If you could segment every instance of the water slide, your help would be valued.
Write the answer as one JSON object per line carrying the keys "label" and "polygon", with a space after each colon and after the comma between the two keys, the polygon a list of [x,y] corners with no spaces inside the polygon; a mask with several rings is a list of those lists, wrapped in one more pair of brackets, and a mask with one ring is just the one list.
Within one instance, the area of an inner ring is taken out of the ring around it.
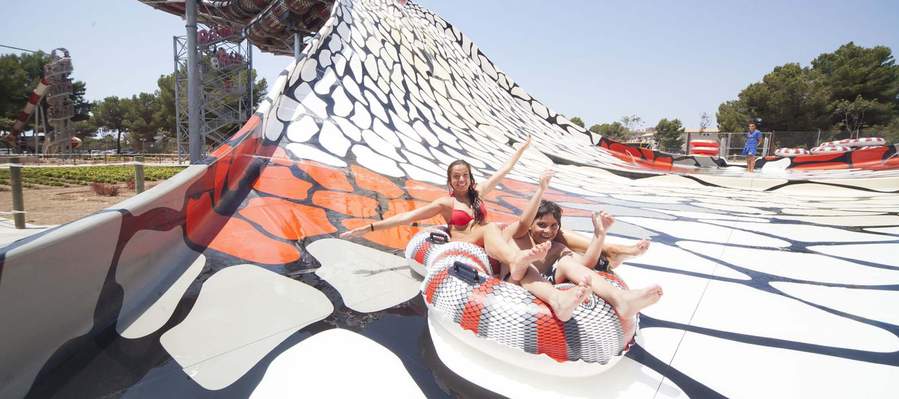
{"label": "water slide", "polygon": [[[356,394],[377,397],[888,397],[899,388],[899,274],[899,179],[892,170],[849,169],[782,174],[700,173],[640,166],[667,160],[655,153],[620,154],[592,145],[584,133],[530,95],[489,60],[468,37],[435,14],[411,2],[340,0],[301,58],[282,72],[254,116],[202,165],[195,165],[148,191],[105,210],[0,248],[0,397],[349,397]],[[401,256],[407,240],[427,224],[377,231],[352,240],[337,239],[339,233],[412,208],[445,194],[445,167],[457,157],[472,162],[479,182],[496,170],[529,134],[535,142],[487,202],[492,221],[511,222],[529,198],[543,169],[558,170],[546,197],[563,205],[565,228],[591,233],[590,213],[602,209],[617,216],[608,240],[624,244],[651,237],[650,250],[616,269],[632,288],[658,283],[666,290],[660,302],[642,311],[637,344],[608,372],[587,378],[566,378],[520,369],[479,352],[429,322],[419,290],[421,281]]]}
{"label": "water slide", "polygon": [[[293,36],[295,32],[304,35],[314,34],[329,16],[334,0],[197,0],[198,21],[206,24],[229,28],[233,32],[239,32],[245,29],[247,35],[256,47],[264,51],[276,54],[293,55]],[[185,1],[138,0],[159,10],[181,17],[185,17]]]}
{"label": "water slide", "polygon": [[[69,121],[74,115],[74,105],[71,98],[72,92],[72,82],[69,76],[73,69],[68,50],[60,47],[51,51],[48,63],[43,66],[43,75],[30,96],[24,108],[19,114],[10,134],[4,138],[10,146],[19,146],[19,136],[40,103],[46,96],[48,105],[46,118],[53,127],[52,132],[48,133],[50,140],[44,140],[42,152],[46,154],[80,145],[82,139],[71,136],[71,132],[67,132]],[[37,127],[33,134],[37,140]],[[35,139],[33,147],[39,145]],[[36,152],[35,147],[30,150]],[[26,147],[27,143],[21,146]]]}
{"label": "water slide", "polygon": [[15,140],[19,133],[21,133],[35,109],[47,92],[49,84],[45,78],[42,78],[30,95],[28,101],[23,109],[19,114],[11,132],[10,131],[11,140]]}

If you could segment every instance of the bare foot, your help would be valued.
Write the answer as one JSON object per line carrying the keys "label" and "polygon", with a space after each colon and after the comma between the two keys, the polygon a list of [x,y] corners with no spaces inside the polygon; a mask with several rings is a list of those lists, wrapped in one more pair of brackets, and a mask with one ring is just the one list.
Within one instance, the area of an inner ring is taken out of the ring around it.
{"label": "bare foot", "polygon": [[617,305],[615,303],[615,309],[620,318],[627,320],[632,318],[641,310],[657,302],[663,294],[661,287],[656,284],[647,288],[635,290],[624,290],[620,292]]}
{"label": "bare foot", "polygon": [[650,243],[651,242],[647,239],[641,239],[635,246],[634,244],[634,249],[632,253],[630,255],[634,257],[639,256],[643,254],[648,250]]}
{"label": "bare foot", "polygon": [[552,244],[550,240],[526,250],[519,251],[509,265],[510,275],[511,273],[510,279],[516,282],[521,280],[526,273],[528,268],[532,262],[544,259],[546,256]]}
{"label": "bare foot", "polygon": [[565,290],[557,290],[550,303],[553,312],[560,321],[565,322],[571,318],[575,309],[579,305],[585,301],[590,293],[590,290],[581,284],[573,288]]}
{"label": "bare foot", "polygon": [[648,250],[650,243],[649,239],[643,239],[636,244],[632,246],[625,252],[613,257],[609,257],[610,265],[610,269],[614,269],[621,265],[625,260],[642,255]]}
{"label": "bare foot", "polygon": [[608,230],[614,222],[614,218],[611,215],[604,211],[594,212],[592,218],[594,229],[594,235],[597,236],[604,235]]}

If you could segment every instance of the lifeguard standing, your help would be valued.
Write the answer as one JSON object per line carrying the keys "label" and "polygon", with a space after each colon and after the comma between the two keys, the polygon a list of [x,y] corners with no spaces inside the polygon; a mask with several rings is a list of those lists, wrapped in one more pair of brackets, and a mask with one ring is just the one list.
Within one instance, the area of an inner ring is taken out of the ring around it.
{"label": "lifeguard standing", "polygon": [[747,172],[753,172],[757,148],[763,134],[757,129],[756,123],[749,123],[748,128],[747,137],[745,145],[741,154],[746,156],[747,166]]}

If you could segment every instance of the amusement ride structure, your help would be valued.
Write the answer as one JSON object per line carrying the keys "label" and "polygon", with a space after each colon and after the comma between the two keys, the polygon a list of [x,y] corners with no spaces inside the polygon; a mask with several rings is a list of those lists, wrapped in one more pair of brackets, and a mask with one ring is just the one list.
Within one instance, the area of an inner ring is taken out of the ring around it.
{"label": "amusement ride structure", "polygon": [[[191,134],[190,109],[197,109],[196,140],[201,144],[220,145],[244,123],[252,113],[254,80],[252,62],[252,44],[264,51],[284,55],[298,55],[300,48],[323,24],[333,1],[306,0],[256,0],[165,2],[142,0],[147,5],[188,19],[189,31],[187,35],[174,37],[176,100],[176,133],[179,155],[190,150]],[[196,67],[197,90],[190,88],[192,66]]]}
{"label": "amusement ride structure", "polygon": [[[252,113],[253,102],[252,47],[240,32],[223,25],[207,26],[198,31],[197,46],[199,57],[198,75],[200,90],[197,100],[200,108],[200,136],[204,142],[214,146],[220,145],[244,123]],[[188,107],[190,103],[188,77],[189,49],[186,36],[173,37],[175,53],[175,90],[176,134],[179,155],[189,151],[189,118]]]}
{"label": "amusement ride structure", "polygon": [[[101,211],[0,248],[0,398],[10,397],[550,397],[703,398],[736,397],[889,397],[899,390],[899,260],[899,161],[896,144],[873,145],[834,155],[826,153],[767,159],[761,174],[719,166],[705,155],[673,155],[603,139],[593,144],[584,130],[531,95],[489,59],[470,38],[442,17],[408,0],[338,0],[332,3],[280,0],[143,2],[175,15],[191,14],[185,48],[203,47],[191,20],[229,27],[206,30],[208,50],[187,50],[188,91],[199,90],[201,66],[243,69],[251,57],[229,46],[243,37],[266,51],[295,55],[244,125],[202,160],[195,141],[189,141],[192,165],[154,188]],[[630,319],[621,321],[610,304],[592,294],[563,322],[545,304],[489,274],[490,260],[470,244],[446,239],[411,247],[410,242],[452,222],[441,215],[377,230],[383,220],[448,198],[448,166],[460,158],[471,165],[469,177],[480,184],[503,171],[493,190],[480,199],[488,223],[518,223],[538,191],[561,208],[560,224],[571,233],[595,237],[596,212],[607,211],[616,219],[604,238],[610,243],[630,246],[651,238],[648,249],[605,274],[623,287],[661,286],[665,295]],[[405,250],[424,267],[423,278],[403,256]],[[550,185],[542,186],[542,171],[556,170]],[[521,157],[510,172],[501,166],[515,154]],[[189,118],[191,133],[200,132],[199,118]],[[192,103],[190,115],[200,116],[199,102]],[[589,360],[599,367],[569,368]]]}
{"label": "amusement ride structure", "polygon": [[[45,154],[66,153],[81,144],[81,140],[73,135],[73,130],[71,125],[75,110],[74,102],[72,98],[73,88],[73,82],[70,76],[73,70],[72,61],[68,50],[63,48],[53,49],[50,55],[50,60],[43,68],[43,77],[37,85],[7,138],[8,142],[15,145],[18,149],[34,153],[40,152]],[[20,134],[33,113],[35,117],[33,140],[28,140]],[[41,105],[42,101],[46,101],[46,110]],[[38,133],[43,128],[44,135],[40,137]]]}

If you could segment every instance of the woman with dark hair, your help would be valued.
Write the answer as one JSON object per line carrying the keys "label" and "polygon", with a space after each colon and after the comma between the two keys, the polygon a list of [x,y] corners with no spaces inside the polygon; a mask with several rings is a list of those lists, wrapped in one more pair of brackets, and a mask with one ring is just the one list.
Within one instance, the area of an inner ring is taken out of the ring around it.
{"label": "woman with dark hair", "polygon": [[[544,278],[530,277],[530,270],[522,281],[522,286],[529,290],[529,283],[547,281],[555,284],[567,281],[577,282],[591,289],[594,293],[612,306],[623,322],[632,319],[634,315],[644,308],[657,302],[663,294],[661,287],[655,285],[641,289],[617,289],[593,271],[606,247],[605,240],[607,230],[614,222],[614,218],[606,212],[598,212],[593,215],[594,234],[583,254],[578,254],[556,240],[561,230],[562,208],[550,201],[540,201],[545,189],[542,183],[528,207],[523,211],[518,221],[508,226],[504,231],[505,236],[519,248],[523,250],[548,242],[553,243],[545,259],[533,262],[531,267]],[[503,269],[503,273],[512,273],[515,271]],[[581,236],[569,232],[570,236]]]}
{"label": "woman with dark hair", "polygon": [[[447,174],[448,196],[436,199],[428,205],[341,233],[340,238],[360,236],[367,232],[395,227],[441,215],[446,222],[451,240],[471,243],[484,247],[488,256],[513,270],[528,270],[533,262],[542,260],[551,246],[549,242],[534,246],[526,250],[521,250],[506,240],[499,225],[486,222],[487,211],[486,206],[482,199],[509,173],[531,143],[530,137],[502,167],[482,184],[476,184],[471,171],[471,167],[465,160],[457,160],[448,165]],[[563,291],[546,284],[533,293],[550,305],[557,318],[563,321],[568,320],[578,304],[584,301],[589,294],[587,287],[580,285],[573,289]]]}

